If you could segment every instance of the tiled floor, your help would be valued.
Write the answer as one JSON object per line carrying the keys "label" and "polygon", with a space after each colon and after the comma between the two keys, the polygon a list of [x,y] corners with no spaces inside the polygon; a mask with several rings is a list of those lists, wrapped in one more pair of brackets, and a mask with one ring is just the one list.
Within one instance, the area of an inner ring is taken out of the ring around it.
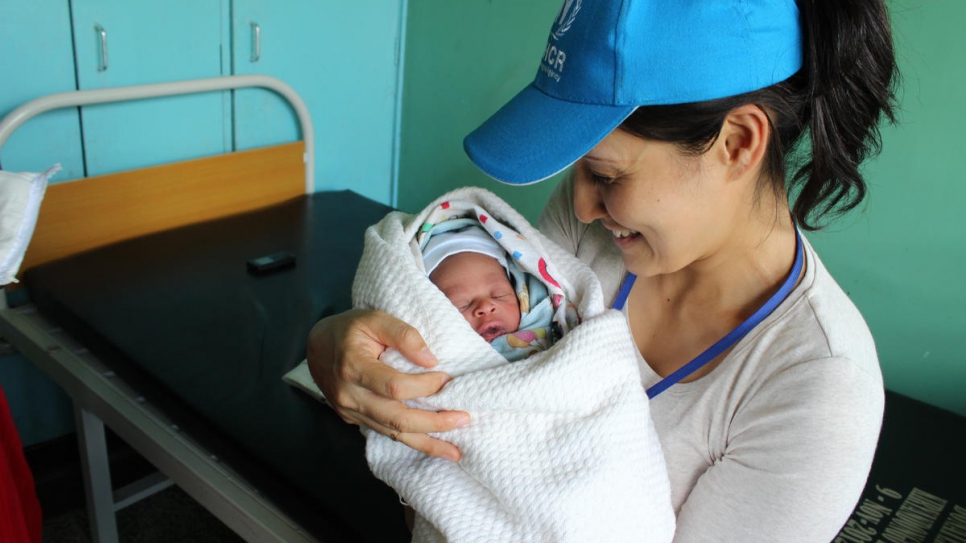
{"label": "tiled floor", "polygon": [[[91,543],[75,435],[71,435],[28,448],[25,452],[33,474],[44,518],[43,531],[43,543]],[[239,543],[243,540],[177,487],[170,487],[158,493],[119,511],[116,518],[120,543]],[[108,446],[112,468],[112,477],[115,487],[122,486],[154,471],[152,467],[133,450],[108,432]]]}
{"label": "tiled floor", "polygon": [[[199,505],[180,489],[176,487],[170,487],[117,513],[118,534],[120,543],[241,543],[243,540]],[[86,509],[79,508],[44,520],[42,540],[46,543],[91,543]]]}

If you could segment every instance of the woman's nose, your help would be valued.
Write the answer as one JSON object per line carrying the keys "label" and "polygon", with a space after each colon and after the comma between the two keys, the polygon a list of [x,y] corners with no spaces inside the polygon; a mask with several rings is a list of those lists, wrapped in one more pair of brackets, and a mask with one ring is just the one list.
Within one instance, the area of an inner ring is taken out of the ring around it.
{"label": "woman's nose", "polygon": [[576,217],[583,223],[588,224],[607,215],[600,193],[600,186],[592,181],[587,175],[577,171],[574,182],[574,207]]}

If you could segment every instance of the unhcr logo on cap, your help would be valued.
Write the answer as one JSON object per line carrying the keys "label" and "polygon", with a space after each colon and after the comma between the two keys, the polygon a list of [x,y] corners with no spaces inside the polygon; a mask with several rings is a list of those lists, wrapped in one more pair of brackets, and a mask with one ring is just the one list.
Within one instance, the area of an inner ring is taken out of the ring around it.
{"label": "unhcr logo on cap", "polygon": [[573,24],[582,5],[582,0],[565,0],[563,5],[555,21],[539,70],[550,79],[559,82],[567,56],[565,52],[553,43],[560,40]]}
{"label": "unhcr logo on cap", "polygon": [[577,14],[580,10],[582,2],[581,0],[565,0],[563,5],[557,18],[551,35],[554,40],[559,40],[570,28],[576,18]]}

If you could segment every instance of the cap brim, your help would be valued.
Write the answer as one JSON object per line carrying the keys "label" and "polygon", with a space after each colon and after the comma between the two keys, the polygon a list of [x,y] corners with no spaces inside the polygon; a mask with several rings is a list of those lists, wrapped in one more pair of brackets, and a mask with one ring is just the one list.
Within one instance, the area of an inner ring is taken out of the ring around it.
{"label": "cap brim", "polygon": [[635,106],[612,106],[576,103],[550,97],[532,84],[525,88],[485,122],[464,139],[464,149],[473,163],[488,175],[501,182],[516,185],[531,184],[548,178],[568,167],[594,147],[634,111]]}

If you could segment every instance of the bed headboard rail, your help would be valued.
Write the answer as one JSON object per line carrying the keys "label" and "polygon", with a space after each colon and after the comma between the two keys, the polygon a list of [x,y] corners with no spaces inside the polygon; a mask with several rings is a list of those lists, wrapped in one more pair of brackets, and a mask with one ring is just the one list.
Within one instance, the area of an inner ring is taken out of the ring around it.
{"label": "bed headboard rail", "polygon": [[66,92],[48,95],[29,101],[11,112],[0,121],[0,149],[17,128],[35,116],[56,109],[106,103],[206,92],[229,90],[238,88],[259,87],[274,91],[288,101],[293,108],[299,121],[305,149],[303,158],[305,165],[305,193],[314,192],[315,161],[314,156],[314,131],[309,111],[301,97],[288,85],[277,78],[261,75],[243,75],[189,80],[183,81]]}
{"label": "bed headboard rail", "polygon": [[[314,134],[308,110],[299,96],[284,82],[268,76],[252,75],[224,77],[53,94],[33,100],[17,108],[0,121],[0,149],[14,130],[36,115],[58,108],[248,87],[260,87],[275,91],[290,102],[301,124],[302,141],[168,164],[54,184],[48,187],[31,241],[21,267],[21,273],[34,266],[112,243],[168,229],[253,210],[287,200],[314,191]],[[0,308],[5,306],[5,298],[0,292]]]}

